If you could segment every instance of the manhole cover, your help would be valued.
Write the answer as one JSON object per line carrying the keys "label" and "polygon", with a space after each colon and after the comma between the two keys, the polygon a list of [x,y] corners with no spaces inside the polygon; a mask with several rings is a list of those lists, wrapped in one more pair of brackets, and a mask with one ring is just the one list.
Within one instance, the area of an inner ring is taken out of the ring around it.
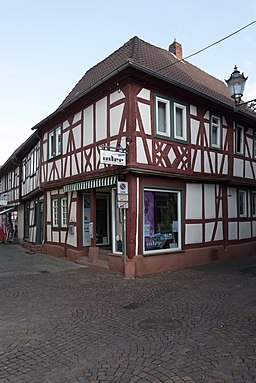
{"label": "manhole cover", "polygon": [[139,326],[140,328],[148,330],[171,331],[176,330],[180,327],[181,327],[181,323],[179,320],[175,319],[147,319],[145,320],[140,321]]}

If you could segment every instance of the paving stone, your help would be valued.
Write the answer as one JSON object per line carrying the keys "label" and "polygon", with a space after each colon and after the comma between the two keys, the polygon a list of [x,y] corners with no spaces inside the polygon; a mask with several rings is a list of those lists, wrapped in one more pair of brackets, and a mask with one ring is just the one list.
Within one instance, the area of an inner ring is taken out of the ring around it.
{"label": "paving stone", "polygon": [[256,336],[255,332],[256,316],[256,274],[251,272],[256,266],[256,257],[252,256],[234,261],[190,268],[129,280],[92,265],[85,267],[69,261],[40,254],[27,254],[19,245],[9,246],[0,243],[0,377],[1,383],[169,383],[251,383],[256,381]]}

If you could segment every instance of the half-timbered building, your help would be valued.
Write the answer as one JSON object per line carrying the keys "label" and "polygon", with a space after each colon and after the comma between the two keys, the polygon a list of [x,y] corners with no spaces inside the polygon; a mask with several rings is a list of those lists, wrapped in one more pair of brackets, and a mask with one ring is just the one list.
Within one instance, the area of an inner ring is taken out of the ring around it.
{"label": "half-timbered building", "polygon": [[[40,185],[44,193],[45,219],[44,223],[43,246],[45,252],[74,259],[87,256],[95,262],[103,250],[107,253],[109,268],[114,271],[124,271],[130,277],[224,259],[254,252],[256,241],[256,154],[256,114],[247,108],[235,109],[226,84],[182,59],[182,46],[175,41],[168,49],[160,48],[134,37],[108,57],[85,73],[56,111],[39,123],[33,128],[41,138]],[[124,199],[125,204],[117,204],[118,194],[117,181],[122,181],[128,192]],[[110,155],[109,163],[102,160],[102,149]]]}
{"label": "half-timbered building", "polygon": [[15,231],[15,235],[21,242],[31,244],[37,244],[41,245],[43,240],[44,221],[43,206],[43,200],[44,196],[42,191],[40,191],[40,140],[38,136],[38,132],[34,132],[10,157],[0,169],[1,190],[0,195],[0,200],[5,202],[0,212],[7,226],[11,226]]}

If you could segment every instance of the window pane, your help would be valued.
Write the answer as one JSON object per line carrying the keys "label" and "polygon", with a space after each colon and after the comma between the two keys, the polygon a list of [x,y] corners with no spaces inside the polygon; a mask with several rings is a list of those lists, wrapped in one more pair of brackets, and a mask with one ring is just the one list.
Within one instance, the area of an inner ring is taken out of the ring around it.
{"label": "window pane", "polygon": [[183,109],[176,107],[176,114],[175,112],[176,118],[176,136],[178,137],[182,137],[182,139],[184,134],[183,127]]}
{"label": "window pane", "polygon": [[67,202],[67,198],[62,198],[61,201],[61,225],[62,227],[66,227],[68,222],[68,217]]}
{"label": "window pane", "polygon": [[236,133],[236,152],[242,154],[243,152],[243,128],[241,126],[237,126]]}
{"label": "window pane", "polygon": [[246,200],[246,192],[244,191],[239,191],[239,216],[244,217],[247,215]]}
{"label": "window pane", "polygon": [[145,251],[168,249],[176,248],[180,247],[179,230],[180,222],[179,224],[178,203],[178,192],[146,191],[144,193],[144,245]]}
{"label": "window pane", "polygon": [[166,122],[166,104],[162,102],[159,101],[158,104],[158,132],[167,133]]}
{"label": "window pane", "polygon": [[61,128],[58,128],[56,131],[56,155],[61,154]]}
{"label": "window pane", "polygon": [[59,221],[58,212],[58,201],[59,200],[56,199],[52,200],[52,219],[53,225],[54,227],[58,227],[59,222],[57,221]]}

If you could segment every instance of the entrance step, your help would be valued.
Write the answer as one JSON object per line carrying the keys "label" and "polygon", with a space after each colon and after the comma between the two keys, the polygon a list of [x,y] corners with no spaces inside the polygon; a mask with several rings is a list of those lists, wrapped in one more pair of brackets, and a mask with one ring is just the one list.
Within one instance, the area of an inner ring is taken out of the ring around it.
{"label": "entrance step", "polygon": [[105,254],[102,260],[101,255],[98,259],[94,259],[93,263],[89,258],[88,256],[84,256],[77,260],[77,263],[84,265],[94,265],[102,268],[109,269],[108,260],[108,256],[106,255]]}

